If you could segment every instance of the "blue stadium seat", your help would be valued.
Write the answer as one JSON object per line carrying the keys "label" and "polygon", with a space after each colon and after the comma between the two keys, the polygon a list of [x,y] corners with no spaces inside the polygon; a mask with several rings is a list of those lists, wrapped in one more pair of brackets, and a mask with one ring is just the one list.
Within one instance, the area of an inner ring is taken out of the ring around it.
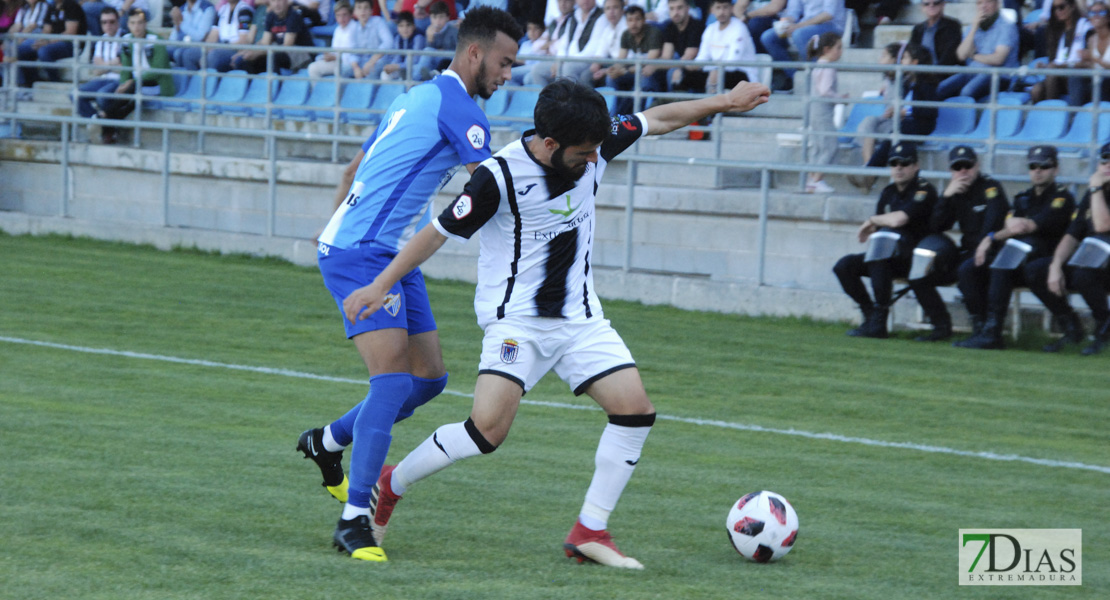
{"label": "blue stadium seat", "polygon": [[[182,93],[188,85],[189,81],[189,76],[182,67],[175,66],[170,68],[174,71],[171,76],[173,80],[176,92],[178,94]],[[163,108],[163,101],[160,96],[153,96],[149,94],[144,94],[143,107],[150,110],[157,110]]]}
{"label": "blue stadium seat", "polygon": [[[880,102],[881,103],[856,103],[852,105],[848,116],[839,131],[841,134],[855,134],[861,122],[868,116],[880,116],[884,111],[888,105]],[[838,138],[839,144],[845,144],[853,147],[859,144],[857,137],[851,136],[842,136]]]}
{"label": "blue stadium seat", "polygon": [[604,86],[595,88],[598,93],[602,94],[606,102],[610,115],[612,116],[616,114],[617,101],[618,99],[615,94],[616,90],[615,88],[608,86]]}
{"label": "blue stadium seat", "polygon": [[329,121],[333,119],[334,110],[324,110],[336,107],[336,87],[333,79],[324,79],[316,82],[304,104],[305,109],[282,109],[283,118],[297,120],[316,120]]}
{"label": "blue stadium seat", "polygon": [[[222,112],[227,112],[228,107],[218,103],[235,103],[242,102],[247,91],[248,85],[251,81],[245,77],[241,77],[247,73],[242,70],[232,70],[226,75],[220,76],[220,81],[216,93],[209,99],[213,103],[207,107],[210,112],[218,114]],[[233,75],[241,75],[237,78]]]}
{"label": "blue stadium seat", "polygon": [[1036,110],[1040,108],[1056,107],[1060,108],[1067,107],[1067,103],[1062,100],[1043,100],[1030,109],[1021,130],[1011,135],[998,135],[999,142],[1027,142],[1017,146],[1010,144],[1006,147],[1013,147],[1022,148],[1040,142],[1052,142],[1057,140],[1065,134],[1068,125],[1069,113],[1060,111]]}
{"label": "blue stadium seat", "polygon": [[[246,92],[241,102],[250,106],[221,106],[221,113],[257,116],[264,116],[267,99],[267,81],[264,76],[250,79]],[[280,83],[276,78],[273,82],[273,91],[269,98],[275,98],[280,88]]]}
{"label": "blue stadium seat", "polygon": [[345,83],[339,104],[343,110],[341,116],[344,121],[350,123],[371,124],[377,122],[376,116],[366,112],[349,112],[353,110],[362,111],[370,108],[374,96],[375,88],[371,82],[359,82]]}
{"label": "blue stadium seat", "polygon": [[[931,135],[939,137],[957,137],[969,134],[976,127],[976,115],[977,109],[968,107],[939,107],[936,127]],[[944,103],[975,105],[975,98],[964,96],[956,96],[946,99]],[[930,141],[923,143],[923,149],[942,149],[954,145],[953,142]]]}
{"label": "blue stadium seat", "polygon": [[[999,109],[996,118],[996,137],[1011,136],[1020,128],[1022,117],[1022,110],[1015,108],[1010,109]],[[990,124],[990,115],[989,111],[984,110],[978,121],[977,127],[965,136],[970,142],[982,146],[981,140],[985,140],[988,136]],[[1022,102],[1016,98],[1011,97],[1007,98],[999,98],[999,104],[1013,106],[1021,106]]]}
{"label": "blue stadium seat", "polygon": [[[1093,103],[1086,103],[1082,112],[1076,113],[1068,133],[1058,140],[1058,143],[1091,144],[1092,134],[1092,115],[1089,111]],[[1099,111],[1098,128],[1096,140],[1099,145],[1110,141],[1110,101],[1099,102]],[[1087,155],[1087,150],[1078,148],[1060,148],[1061,153],[1077,153],[1083,155]]]}
{"label": "blue stadium seat", "polygon": [[[505,111],[499,117],[513,117],[527,119],[527,127],[530,128],[534,115],[534,110],[539,94],[539,88],[531,88],[517,90],[512,93],[509,103]],[[497,125],[513,127],[521,127],[526,125],[520,121],[510,121],[503,119],[499,119],[491,121],[491,125]]]}
{"label": "blue stadium seat", "polygon": [[485,101],[484,110],[487,117],[494,117],[503,114],[507,107],[509,102],[510,92],[503,88],[499,88],[490,98]]}
{"label": "blue stadium seat", "polygon": [[394,100],[405,93],[405,87],[402,85],[395,85],[383,84],[378,86],[370,108],[380,114],[369,114],[370,120],[367,122],[379,122]]}
{"label": "blue stadium seat", "polygon": [[297,110],[296,108],[304,105],[308,97],[310,89],[310,82],[305,79],[285,79],[278,93],[274,100],[274,104],[284,108],[273,108],[273,114],[275,118],[284,118],[285,111],[288,109]]}
{"label": "blue stadium seat", "polygon": [[201,86],[203,80],[205,87],[204,98],[209,99],[216,93],[218,82],[217,72],[213,69],[207,69],[208,73],[203,77],[199,74],[191,76],[184,89],[178,88],[177,93],[172,99],[162,101],[161,109],[182,112],[199,111],[201,105],[197,102],[201,97]]}
{"label": "blue stadium seat", "polygon": [[[1000,91],[998,94],[999,103],[1004,103],[1003,100],[1017,100],[1019,104],[1027,104],[1031,102],[1031,94],[1028,92],[1006,91]],[[990,97],[984,97],[979,101],[985,103]]]}

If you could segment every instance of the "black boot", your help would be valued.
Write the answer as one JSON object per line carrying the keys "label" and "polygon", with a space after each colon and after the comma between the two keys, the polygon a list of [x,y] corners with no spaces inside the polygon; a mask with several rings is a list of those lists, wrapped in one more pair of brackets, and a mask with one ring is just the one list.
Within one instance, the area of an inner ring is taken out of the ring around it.
{"label": "black boot", "polygon": [[979,333],[965,340],[954,344],[959,347],[975,349],[1002,349],[1004,346],[1002,336],[1002,330],[1005,320],[996,313],[992,312],[988,314]]}
{"label": "black boot", "polygon": [[982,332],[985,321],[985,317],[975,315],[971,315],[971,322],[972,328],[971,335],[967,338],[952,343],[953,347],[963,347],[963,344],[973,338],[980,335]]}
{"label": "black boot", "polygon": [[862,316],[861,324],[857,327],[849,330],[847,333],[848,336],[859,337],[861,332],[869,321],[873,310],[872,306],[868,305],[860,305],[860,309]]}
{"label": "black boot", "polygon": [[1085,337],[1081,321],[1078,316],[1073,310],[1068,313],[1058,318],[1063,330],[1063,335],[1057,340],[1043,347],[1043,351],[1050,353],[1058,352],[1068,345],[1077,345],[1082,343]]}
{"label": "black boot", "polygon": [[1090,356],[1100,353],[1110,342],[1110,318],[1106,318],[1095,331],[1094,340],[1090,345],[1082,349],[1081,354],[1085,356]]}
{"label": "black boot", "polygon": [[888,315],[888,309],[878,306],[874,306],[869,309],[860,307],[864,311],[865,317],[864,322],[858,327],[848,332],[848,336],[886,339],[888,335],[886,323]]}
{"label": "black boot", "polygon": [[925,342],[930,342],[946,340],[953,336],[951,318],[946,310],[944,313],[930,316],[930,320],[933,325],[933,330],[928,334],[916,337],[914,341]]}

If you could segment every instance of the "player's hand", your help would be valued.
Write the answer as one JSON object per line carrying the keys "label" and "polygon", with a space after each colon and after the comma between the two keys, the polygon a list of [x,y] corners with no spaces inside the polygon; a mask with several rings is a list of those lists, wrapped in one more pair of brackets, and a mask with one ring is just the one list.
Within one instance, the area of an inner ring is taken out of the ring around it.
{"label": "player's hand", "polygon": [[1064,297],[1066,294],[1065,280],[1063,270],[1060,264],[1054,262],[1050,265],[1047,280],[1047,286],[1049,291],[1057,296]]}
{"label": "player's hand", "polygon": [[865,243],[872,233],[878,230],[878,226],[873,223],[869,217],[859,228],[857,232],[857,238],[860,243]]}
{"label": "player's hand", "polygon": [[1035,231],[1035,222],[1030,219],[1018,217],[1012,217],[1006,221],[1005,226],[1006,230],[1011,234],[1010,237],[1014,237],[1022,235],[1026,235]]}
{"label": "player's hand", "polygon": [[977,247],[974,258],[976,266],[982,266],[986,261],[989,250],[992,244],[992,239],[989,237],[984,237]]}
{"label": "player's hand", "polygon": [[1106,183],[1106,179],[1101,172],[1101,169],[1096,169],[1094,173],[1090,176],[1089,181],[1089,185],[1093,187],[1102,187]]}
{"label": "player's hand", "polygon": [[769,88],[761,83],[749,82],[741,82],[725,94],[731,107],[725,112],[746,112],[751,110],[760,105],[769,101],[771,92]]}
{"label": "player's hand", "polygon": [[367,318],[383,306],[385,302],[385,291],[380,289],[374,282],[354,291],[344,299],[343,306],[345,317],[353,324]]}
{"label": "player's hand", "polygon": [[946,196],[953,196],[966,192],[970,182],[970,180],[959,177],[953,177],[946,188],[944,194]]}

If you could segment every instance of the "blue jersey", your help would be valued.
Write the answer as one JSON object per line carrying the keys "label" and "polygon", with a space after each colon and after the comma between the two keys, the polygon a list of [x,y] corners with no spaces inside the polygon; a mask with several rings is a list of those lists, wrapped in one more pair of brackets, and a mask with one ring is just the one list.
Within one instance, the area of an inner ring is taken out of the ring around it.
{"label": "blue jersey", "polygon": [[395,254],[411,236],[430,221],[431,199],[458,165],[480,162],[490,157],[488,120],[454,73],[449,71],[428,82],[415,87],[394,101],[380,125],[363,147],[365,155],[358,168],[346,199],[337,209],[318,240],[332,248],[347,249],[373,244]]}

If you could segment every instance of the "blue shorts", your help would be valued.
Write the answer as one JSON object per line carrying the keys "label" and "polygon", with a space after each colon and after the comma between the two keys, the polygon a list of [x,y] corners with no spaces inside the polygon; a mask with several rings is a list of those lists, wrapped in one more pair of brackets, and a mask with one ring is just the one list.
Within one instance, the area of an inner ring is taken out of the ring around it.
{"label": "blue shorts", "polygon": [[364,319],[353,324],[345,318],[342,301],[355,290],[369,284],[393,260],[394,254],[369,244],[354,249],[342,250],[321,244],[318,254],[318,263],[325,285],[337,303],[348,339],[364,332],[393,328],[406,329],[410,335],[437,330],[422,274],[419,269],[415,269],[406,275],[388,291],[386,306]]}

